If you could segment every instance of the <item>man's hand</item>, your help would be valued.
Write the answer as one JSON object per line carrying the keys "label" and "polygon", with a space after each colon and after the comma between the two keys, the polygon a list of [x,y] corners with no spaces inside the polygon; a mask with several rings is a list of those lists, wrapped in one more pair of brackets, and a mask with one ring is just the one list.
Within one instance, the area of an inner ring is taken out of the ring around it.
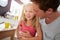
{"label": "man's hand", "polygon": [[27,38],[31,38],[32,37],[30,33],[28,32],[30,31],[24,31],[26,32],[19,33],[19,40],[27,40]]}
{"label": "man's hand", "polygon": [[22,33],[22,36],[28,38],[32,37],[32,36],[29,31],[25,30],[26,31]]}

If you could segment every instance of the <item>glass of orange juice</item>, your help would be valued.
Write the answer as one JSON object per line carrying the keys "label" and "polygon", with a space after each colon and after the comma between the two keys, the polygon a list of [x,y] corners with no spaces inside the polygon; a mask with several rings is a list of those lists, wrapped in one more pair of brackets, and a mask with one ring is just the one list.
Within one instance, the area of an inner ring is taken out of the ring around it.
{"label": "glass of orange juice", "polygon": [[18,20],[18,16],[14,16],[14,20]]}

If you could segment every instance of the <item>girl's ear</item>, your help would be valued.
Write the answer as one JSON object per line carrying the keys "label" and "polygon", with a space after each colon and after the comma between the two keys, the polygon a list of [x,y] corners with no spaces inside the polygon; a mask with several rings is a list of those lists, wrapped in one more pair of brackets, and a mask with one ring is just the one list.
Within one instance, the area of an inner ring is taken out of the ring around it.
{"label": "girl's ear", "polygon": [[50,7],[46,12],[46,13],[51,14],[53,11],[52,7],[51,9]]}

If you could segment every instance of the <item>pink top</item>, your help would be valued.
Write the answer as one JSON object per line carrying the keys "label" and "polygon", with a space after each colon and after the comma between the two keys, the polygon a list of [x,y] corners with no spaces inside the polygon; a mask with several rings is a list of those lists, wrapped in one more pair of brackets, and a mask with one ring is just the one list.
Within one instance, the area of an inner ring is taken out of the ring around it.
{"label": "pink top", "polygon": [[30,32],[30,34],[34,37],[36,33],[36,29],[33,27],[31,26],[33,25],[28,26],[27,27],[23,21],[21,24],[20,24],[22,28],[22,32],[25,32],[26,30]]}

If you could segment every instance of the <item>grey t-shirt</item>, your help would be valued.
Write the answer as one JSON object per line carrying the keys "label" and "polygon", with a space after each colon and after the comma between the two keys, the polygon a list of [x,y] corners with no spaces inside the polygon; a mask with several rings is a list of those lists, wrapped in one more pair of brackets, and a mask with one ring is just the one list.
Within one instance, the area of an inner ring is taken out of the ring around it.
{"label": "grey t-shirt", "polygon": [[43,35],[43,40],[60,40],[60,17],[57,18],[57,19],[52,22],[53,23],[47,24],[45,23],[45,19],[41,19],[40,22],[42,27]]}

